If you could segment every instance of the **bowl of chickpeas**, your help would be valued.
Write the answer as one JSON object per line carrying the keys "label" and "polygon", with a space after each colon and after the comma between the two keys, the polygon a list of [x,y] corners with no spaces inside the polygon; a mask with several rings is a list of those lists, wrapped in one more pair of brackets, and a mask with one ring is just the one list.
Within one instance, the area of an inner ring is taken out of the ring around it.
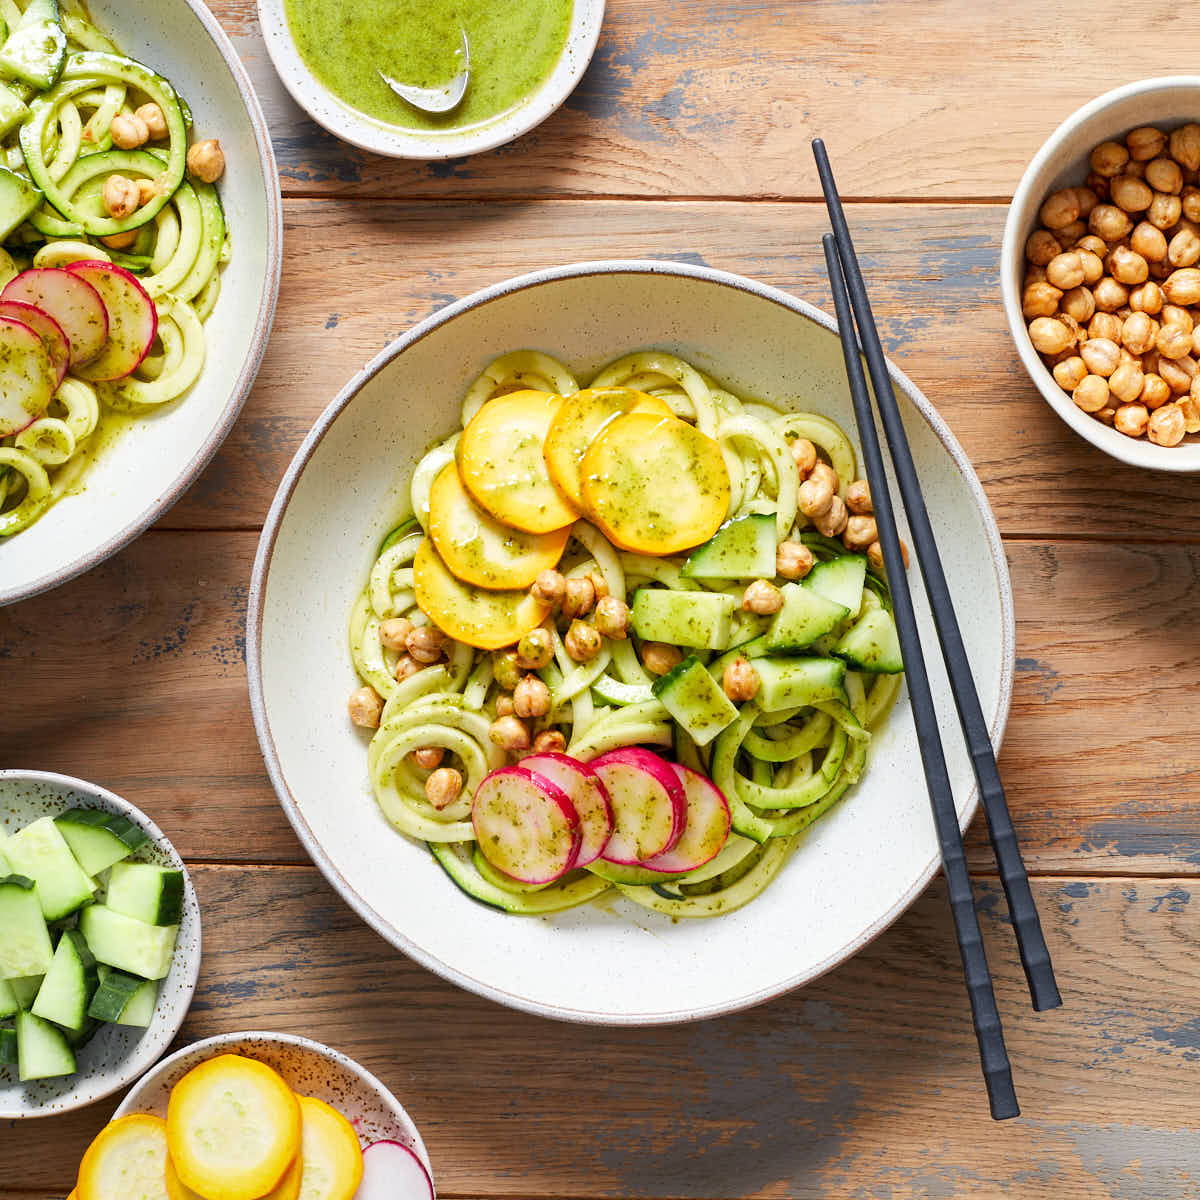
{"label": "bowl of chickpeas", "polygon": [[1049,404],[1068,425],[1098,448],[1128,464],[1162,470],[1200,473],[1200,76],[1174,76],[1141,81],[1111,91],[1082,107],[1054,131],[1027,168],[1011,204],[1003,239],[1001,279],[1006,315],[1022,361]]}

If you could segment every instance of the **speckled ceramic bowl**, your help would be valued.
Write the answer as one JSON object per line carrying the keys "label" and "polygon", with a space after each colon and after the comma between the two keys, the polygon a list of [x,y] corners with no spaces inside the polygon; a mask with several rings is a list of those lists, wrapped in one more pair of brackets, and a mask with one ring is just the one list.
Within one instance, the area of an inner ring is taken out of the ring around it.
{"label": "speckled ceramic bowl", "polygon": [[321,1099],[341,1112],[356,1130],[363,1146],[385,1138],[405,1144],[419,1157],[432,1181],[433,1175],[429,1157],[418,1130],[404,1108],[378,1079],[339,1051],[303,1037],[269,1032],[247,1032],[220,1035],[199,1041],[165,1059],[138,1081],[116,1110],[115,1117],[144,1113],[165,1117],[171,1088],[193,1067],[219,1054],[237,1054],[256,1059],[275,1069],[295,1092]]}
{"label": "speckled ceramic bowl", "polygon": [[1021,308],[1022,282],[1025,270],[1024,247],[1029,234],[1036,228],[1038,211],[1045,198],[1058,189],[1083,183],[1089,171],[1088,159],[1093,148],[1107,139],[1121,139],[1131,129],[1147,123],[1169,129],[1200,118],[1200,75],[1148,79],[1125,85],[1102,95],[1073,113],[1051,134],[1025,170],[1009,209],[1002,245],[1001,280],[1005,314],[1022,363],[1049,405],[1070,428],[1102,451],[1129,465],[1157,470],[1200,473],[1200,441],[1193,439],[1172,448],[1156,445],[1143,438],[1129,438],[1080,410],[1057,382],[1031,343]]}
{"label": "speckled ceramic bowl", "polygon": [[287,23],[284,0],[258,0],[259,19],[271,61],[292,98],[319,124],[339,138],[362,149],[390,157],[425,160],[467,156],[490,150],[524,135],[554,113],[577,86],[595,51],[604,17],[605,0],[574,0],[572,21],[565,47],[554,69],[541,86],[511,110],[471,127],[441,131],[403,129],[376,119],[345,103],[316,78],[298,51]]}
{"label": "speckled ceramic bowl", "polygon": [[280,275],[282,219],[278,177],[266,123],[248,77],[225,33],[201,0],[94,0],[88,5],[96,21],[127,52],[168,77],[190,104],[198,134],[219,138],[228,164],[219,186],[234,252],[223,272],[219,299],[205,326],[208,356],[200,378],[185,396],[142,418],[102,445],[75,488],[29,528],[0,542],[0,605],[27,598],[87,571],[134,539],[181,497],[218,449],[232,427],[256,377],[273,319]]}
{"label": "speckled ceramic bowl", "polygon": [[[334,887],[390,942],[448,979],[500,1002],[548,1016],[597,1023],[639,1024],[697,1019],[749,1006],[805,983],[852,955],[904,911],[937,871],[939,858],[910,709],[904,696],[873,742],[869,771],[848,798],[814,827],[794,859],[756,901],[722,918],[678,923],[612,898],[548,918],[517,918],[479,905],[457,890],[424,847],[391,830],[375,804],[368,781],[365,740],[346,717],[346,697],[358,685],[345,642],[348,614],[365,581],[379,538],[406,508],[410,470],[426,447],[456,427],[462,395],[473,377],[497,354],[524,346],[560,355],[583,375],[631,349],[656,345],[676,351],[738,391],[789,409],[815,409],[854,429],[841,349],[831,318],[806,303],[756,282],[709,269],[668,263],[587,263],[544,271],[496,285],[446,308],[393,343],[344,388],[306,438],[281,484],[260,542],[249,604],[247,657],[255,722],[272,780],[297,834]],[[993,739],[999,741],[1009,707],[1014,657],[1012,600],[1006,561],[995,524],[972,468],[933,406],[893,367],[901,407]],[[960,819],[965,826],[976,807],[973,777],[940,667],[934,667],[935,692]],[[919,571],[910,576],[925,643],[935,657],[937,644]]]}
{"label": "speckled ceramic bowl", "polygon": [[172,968],[161,984],[153,1022],[145,1030],[105,1023],[88,1044],[77,1051],[78,1071],[74,1076],[20,1083],[15,1067],[0,1066],[0,1119],[48,1116],[80,1108],[120,1090],[140,1075],[163,1054],[180,1029],[195,990],[201,958],[201,927],[199,903],[183,862],[159,828],[145,814],[112,792],[81,780],[53,773],[0,769],[0,827],[7,835],[37,819],[73,808],[100,809],[125,816],[145,830],[151,839],[134,857],[185,871],[183,913]]}

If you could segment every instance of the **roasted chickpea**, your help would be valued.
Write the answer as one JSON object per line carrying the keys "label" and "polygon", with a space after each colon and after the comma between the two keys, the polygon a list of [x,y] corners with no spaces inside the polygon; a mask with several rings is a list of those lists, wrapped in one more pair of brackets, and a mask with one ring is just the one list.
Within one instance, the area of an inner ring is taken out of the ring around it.
{"label": "roasted chickpea", "polygon": [[1178,359],[1189,354],[1192,348],[1191,332],[1182,326],[1173,324],[1164,324],[1159,332],[1156,341],[1156,348],[1161,358]]}
{"label": "roasted chickpea", "polygon": [[1158,373],[1174,397],[1189,393],[1192,379],[1195,373],[1194,368],[1194,361],[1187,357],[1174,360],[1160,356],[1158,363]]}
{"label": "roasted chickpea", "polygon": [[1190,229],[1181,229],[1171,240],[1168,247],[1167,259],[1171,266],[1178,268],[1190,267],[1200,261],[1200,236]]}
{"label": "roasted chickpea", "polygon": [[1095,192],[1090,188],[1085,186],[1072,188],[1078,204],[1080,217],[1085,220],[1099,200]]}
{"label": "roasted chickpea", "polygon": [[1166,258],[1167,250],[1167,239],[1162,231],[1146,221],[1141,221],[1133,230],[1130,236],[1130,248],[1149,262],[1159,262]]}
{"label": "roasted chickpea", "polygon": [[[877,571],[885,571],[885,566],[881,544],[877,541],[867,548],[868,563]],[[909,553],[906,545],[901,539],[900,546],[903,563],[907,570],[909,564]]]}
{"label": "roasted chickpea", "polygon": [[426,781],[425,788],[426,798],[435,809],[442,810],[457,800],[462,791],[463,781],[461,773],[453,768],[445,767],[434,770]]}
{"label": "roasted chickpea", "polygon": [[1031,284],[1024,291],[1022,302],[1022,313],[1028,321],[1036,317],[1052,317],[1058,312],[1059,302],[1063,294],[1061,289],[1047,282]]}
{"label": "roasted chickpea", "polygon": [[1113,426],[1121,433],[1134,438],[1139,437],[1145,432],[1149,417],[1149,412],[1143,404],[1130,404],[1119,406],[1115,412]]}
{"label": "roasted chickpea", "polygon": [[1092,171],[1101,177],[1110,178],[1119,174],[1130,158],[1130,153],[1126,146],[1116,141],[1106,141],[1095,147],[1091,153],[1089,161]]}
{"label": "roasted chickpea", "polygon": [[[1031,322],[1029,328],[1030,339],[1039,353],[1052,355],[1059,354],[1069,349],[1074,343],[1074,338],[1066,325],[1057,319],[1048,317],[1038,317]],[[800,505],[803,509],[803,497]]]}
{"label": "roasted chickpea", "polygon": [[1117,242],[1131,231],[1133,226],[1128,214],[1117,206],[1109,204],[1099,204],[1089,215],[1088,223],[1090,231],[1110,243]]}
{"label": "roasted chickpea", "polygon": [[602,572],[596,571],[590,571],[587,577],[592,583],[595,597],[597,602],[610,594],[608,584]]}
{"label": "roasted chickpea", "polygon": [[1110,394],[1107,379],[1096,374],[1088,374],[1072,392],[1072,399],[1077,406],[1085,412],[1094,413],[1105,407],[1108,402]]}
{"label": "roasted chickpea", "polygon": [[660,676],[667,674],[682,662],[683,656],[682,651],[677,647],[666,643],[654,642],[643,642],[641,646],[641,654],[642,664],[646,670],[653,675]]}
{"label": "roasted chickpea", "polygon": [[1190,332],[1194,327],[1194,320],[1190,310],[1179,305],[1169,304],[1163,307],[1160,316],[1161,324],[1165,326],[1175,326]]}
{"label": "roasted chickpea", "polygon": [[770,615],[779,611],[783,604],[782,591],[772,583],[763,579],[758,579],[749,584],[743,594],[741,605],[743,610],[759,615]]}
{"label": "roasted chickpea", "polygon": [[1125,140],[1130,156],[1134,161],[1145,162],[1161,154],[1167,142],[1167,137],[1164,132],[1152,126],[1141,126],[1130,131],[1126,136]]}
{"label": "roasted chickpea", "polygon": [[505,715],[498,718],[489,725],[488,733],[489,739],[493,744],[510,753],[524,751],[530,747],[530,734],[527,725],[514,715]]}
{"label": "roasted chickpea", "polygon": [[498,717],[513,715],[515,711],[512,695],[508,693],[501,693],[496,697],[495,706],[495,715]]}
{"label": "roasted chickpea", "polygon": [[1170,155],[1185,169],[1193,172],[1200,169],[1200,124],[1188,123],[1172,131],[1169,136],[1168,147]]}
{"label": "roasted chickpea", "polygon": [[1165,381],[1157,373],[1145,372],[1143,387],[1139,400],[1148,409],[1153,410],[1159,408],[1170,399],[1171,391]]}
{"label": "roasted chickpea", "polygon": [[1046,282],[1046,273],[1044,267],[1028,266],[1023,277],[1022,286],[1023,290],[1036,284]]}
{"label": "roasted chickpea", "polygon": [[799,506],[804,515],[812,519],[828,511],[835,496],[835,490],[825,478],[816,478],[812,475],[799,486]]}
{"label": "roasted chickpea", "polygon": [[727,697],[736,704],[753,699],[760,685],[759,675],[747,659],[739,656],[725,667],[722,677],[722,687]]}
{"label": "roasted chickpea", "polygon": [[1053,367],[1052,372],[1057,383],[1066,391],[1072,391],[1088,373],[1087,367],[1081,357],[1074,355],[1058,363]]}
{"label": "roasted chickpea", "polygon": [[1079,254],[1075,251],[1065,251],[1051,260],[1046,266],[1047,281],[1063,292],[1084,283],[1084,270]]}
{"label": "roasted chickpea", "polygon": [[794,580],[805,577],[811,570],[815,561],[812,551],[800,542],[784,541],[777,547],[776,570],[777,575],[785,579]]}
{"label": "roasted chickpea", "polygon": [[193,144],[187,151],[186,161],[189,174],[202,182],[215,183],[225,171],[225,159],[219,143],[216,139],[208,139]]}
{"label": "roasted chickpea", "polygon": [[1177,194],[1183,190],[1183,172],[1178,163],[1168,157],[1158,157],[1146,163],[1145,182],[1158,193]]}
{"label": "roasted chickpea", "polygon": [[1054,193],[1047,197],[1040,208],[1039,215],[1043,225],[1052,230],[1056,230],[1072,223],[1080,217],[1080,204],[1073,188],[1068,188]]}
{"label": "roasted chickpea", "polygon": [[559,730],[543,730],[533,739],[532,752],[536,754],[563,753],[567,745],[565,737]]}
{"label": "roasted chickpea", "polygon": [[575,662],[584,662],[591,661],[601,651],[603,639],[599,631],[592,625],[582,620],[576,619],[571,622],[564,640],[564,645],[567,653]]}
{"label": "roasted chickpea", "polygon": [[1147,435],[1150,441],[1161,446],[1174,446],[1183,440],[1186,432],[1184,415],[1179,403],[1169,403],[1157,409],[1150,415],[1147,426]]}
{"label": "roasted chickpea", "polygon": [[1071,344],[1058,358],[1071,355],[1074,351],[1074,347],[1079,343],[1086,340],[1086,333],[1084,328],[1070,313],[1063,311],[1058,314],[1057,318],[1069,331],[1072,339]]}
{"label": "roasted chickpea", "polygon": [[1129,306],[1136,312],[1143,312],[1152,316],[1161,312],[1163,305],[1163,297],[1161,289],[1157,283],[1148,282],[1132,290],[1129,297]]}
{"label": "roasted chickpea", "polygon": [[445,752],[441,747],[430,746],[418,748],[412,752],[411,756],[415,765],[419,768],[432,771],[441,765]]}
{"label": "roasted chickpea", "polygon": [[136,181],[137,182],[139,201],[139,208],[150,202],[157,194],[157,188],[155,184],[151,179],[143,178]]}
{"label": "roasted chickpea", "polygon": [[1178,196],[1164,193],[1155,193],[1154,197],[1146,211],[1146,220],[1161,230],[1167,230],[1173,227],[1179,221],[1182,211],[1181,201]]}
{"label": "roasted chickpea", "polygon": [[1149,273],[1147,260],[1129,247],[1119,246],[1111,253],[1110,268],[1114,278],[1121,284],[1131,286],[1138,285],[1146,281]]}
{"label": "roasted chickpea", "polygon": [[402,617],[387,618],[379,624],[379,638],[382,645],[387,648],[400,651],[405,649],[407,636],[415,627],[412,621]]}
{"label": "roasted chickpea", "polygon": [[151,102],[142,105],[135,110],[134,116],[142,121],[146,127],[149,140],[160,140],[168,136],[168,130],[166,120],[163,112],[158,104]]}
{"label": "roasted chickpea", "polygon": [[846,505],[840,496],[835,495],[827,511],[813,518],[814,527],[824,536],[832,538],[840,535],[846,527],[849,514]]}
{"label": "roasted chickpea", "polygon": [[1102,255],[1082,246],[1076,247],[1075,252],[1079,257],[1084,275],[1084,284],[1090,286],[1096,283],[1103,277],[1104,269]]}
{"label": "roasted chickpea", "polygon": [[1191,393],[1180,398],[1177,402],[1184,416],[1185,434],[1193,434],[1200,432],[1200,403]]}
{"label": "roasted chickpea", "polygon": [[1109,312],[1096,312],[1087,328],[1088,337],[1094,339],[1102,338],[1114,341],[1119,341],[1123,325],[1122,319]]}
{"label": "roasted chickpea", "polygon": [[348,703],[348,713],[353,724],[362,728],[378,728],[384,705],[383,700],[371,686],[362,686],[350,695]]}
{"label": "roasted chickpea", "polygon": [[1181,194],[1181,203],[1182,217],[1193,222],[1200,223],[1200,188],[1190,185],[1184,188]]}
{"label": "roasted chickpea", "polygon": [[1108,379],[1109,389],[1113,398],[1125,404],[1134,403],[1140,396],[1144,382],[1144,375],[1139,361],[1122,362]]}
{"label": "roasted chickpea", "polygon": [[863,552],[874,542],[878,540],[878,532],[876,522],[873,516],[865,515],[856,515],[849,517],[842,535],[843,542],[847,549],[856,552]]}
{"label": "roasted chickpea", "polygon": [[119,219],[129,216],[139,207],[139,192],[136,182],[119,174],[111,174],[105,181],[102,191],[102,202],[106,213],[112,218]]}
{"label": "roasted chickpea", "polygon": [[427,664],[419,662],[407,653],[399,655],[393,671],[393,676],[397,682],[402,682],[424,669]]}
{"label": "roasted chickpea", "polygon": [[517,662],[517,654],[514,650],[494,651],[492,657],[493,677],[497,685],[505,691],[511,692],[522,677],[522,671]]}
{"label": "roasted chickpea", "polygon": [[553,658],[553,639],[549,630],[540,626],[526,632],[517,642],[515,665],[521,671],[536,670],[546,666]]}
{"label": "roasted chickpea", "polygon": [[1026,258],[1032,265],[1044,267],[1057,255],[1062,252],[1063,248],[1056,238],[1048,230],[1040,229],[1030,235],[1026,243],[1025,252]]}
{"label": "roasted chickpea", "polygon": [[[1074,249],[1082,254],[1089,254],[1098,259],[1102,259],[1109,249],[1103,239],[1091,234],[1083,237],[1075,244]],[[1101,276],[1098,272],[1094,279],[1087,281],[1092,283]],[[1088,262],[1085,258],[1085,267]],[[1030,270],[1034,269],[1031,265]]]}
{"label": "roasted chickpea", "polygon": [[1134,312],[1125,320],[1122,330],[1121,339],[1122,345],[1132,353],[1138,355],[1144,354],[1154,345],[1157,334],[1157,326],[1153,319],[1143,312]]}
{"label": "roasted chickpea", "polygon": [[544,716],[549,712],[551,705],[551,697],[549,688],[538,676],[530,674],[521,679],[513,693],[514,714],[520,718],[535,718]]}
{"label": "roasted chickpea", "polygon": [[1094,192],[1100,201],[1107,199],[1109,192],[1109,187],[1110,179],[1094,171],[1090,171],[1085,181],[1085,186],[1090,190]]}
{"label": "roasted chickpea", "polygon": [[567,582],[562,574],[554,569],[545,569],[538,574],[531,588],[531,592],[535,599],[555,607],[561,604],[565,595]]}
{"label": "roasted chickpea", "polygon": [[408,652],[417,662],[427,664],[435,662],[441,658],[447,641],[445,634],[434,625],[415,626],[407,635],[405,642]]}
{"label": "roasted chickpea", "polygon": [[598,630],[603,636],[618,640],[626,638],[629,624],[629,609],[625,602],[614,596],[609,595],[603,597],[597,602],[593,619]]}
{"label": "roasted chickpea", "polygon": [[1092,290],[1095,304],[1097,309],[1106,312],[1114,312],[1127,304],[1129,295],[1128,290],[1125,286],[1110,276],[1106,276],[1097,283]]}
{"label": "roasted chickpea", "polygon": [[150,139],[150,132],[144,119],[135,113],[130,114],[119,113],[112,117],[109,129],[113,145],[122,150],[134,150],[145,144]]}
{"label": "roasted chickpea", "polygon": [[591,611],[594,606],[596,597],[594,584],[590,577],[567,578],[561,606],[561,615],[569,621],[584,616]]}
{"label": "roasted chickpea", "polygon": [[1134,179],[1144,179],[1145,171],[1145,161],[1130,161],[1125,167],[1122,173]]}
{"label": "roasted chickpea", "polygon": [[868,480],[860,479],[850,484],[847,490],[845,500],[848,510],[855,515],[872,514],[874,510]]}
{"label": "roasted chickpea", "polygon": [[817,453],[814,444],[809,440],[801,437],[794,440],[790,446],[791,452],[802,480],[806,478],[816,464],[817,460]]}
{"label": "roasted chickpea", "polygon": [[1192,353],[1195,355],[1200,355],[1200,326],[1198,326],[1193,328],[1192,335]]}
{"label": "roasted chickpea", "polygon": [[1142,180],[1129,175],[1121,175],[1110,182],[1110,198],[1113,204],[1127,213],[1137,213],[1145,211],[1153,199],[1152,189]]}
{"label": "roasted chickpea", "polygon": [[1108,339],[1089,339],[1080,346],[1079,353],[1091,374],[1107,377],[1115,371],[1120,361],[1120,348],[1117,343]]}

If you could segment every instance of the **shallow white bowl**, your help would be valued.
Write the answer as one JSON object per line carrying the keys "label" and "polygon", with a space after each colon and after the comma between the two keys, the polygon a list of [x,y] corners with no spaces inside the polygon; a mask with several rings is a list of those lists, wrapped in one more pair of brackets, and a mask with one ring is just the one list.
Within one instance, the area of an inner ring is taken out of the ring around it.
{"label": "shallow white bowl", "polygon": [[[696,1019],[752,1005],[812,979],[856,951],[897,917],[930,880],[940,862],[907,699],[903,699],[873,744],[870,770],[852,795],[814,828],[805,845],[761,897],[728,917],[677,923],[624,902],[608,900],[544,919],[516,918],[478,905],[456,889],[424,847],[392,831],[375,805],[368,782],[364,740],[346,719],[345,698],[357,684],[345,641],[349,608],[361,590],[378,540],[405,508],[410,470],[424,448],[456,427],[463,390],[494,355],[529,346],[561,356],[582,374],[633,348],[656,346],[674,349],[736,390],[788,408],[814,408],[854,428],[840,345],[829,316],[781,292],[738,276],[677,263],[589,263],[535,273],[485,290],[441,311],[395,342],[345,387],[308,435],[281,484],[260,542],[250,597],[247,655],[254,717],[267,765],[285,811],[313,859],[348,902],[389,941],[423,964],[465,987],[522,1010],[593,1023],[646,1024]],[[998,742],[1009,707],[1014,647],[1010,583],[998,532],[974,473],[948,429],[910,381],[893,369],[903,412],[993,738]],[[947,688],[935,670],[935,693],[963,825],[975,809],[974,783]],[[917,571],[910,576],[927,647],[937,646]]]}
{"label": "shallow white bowl", "polygon": [[191,105],[198,135],[219,137],[228,165],[219,187],[233,245],[233,257],[223,271],[219,302],[205,325],[208,354],[200,379],[184,397],[145,417],[102,448],[95,460],[87,465],[77,493],[64,497],[29,528],[0,542],[0,605],[26,598],[84,572],[127,544],[175,503],[210,460],[233,425],[257,373],[272,322],[279,282],[282,221],[278,179],[267,126],[248,78],[226,35],[200,0],[96,0],[90,6],[94,19],[122,50],[166,75]]}
{"label": "shallow white bowl", "polygon": [[168,975],[161,983],[153,1022],[146,1029],[106,1024],[77,1052],[78,1072],[74,1076],[20,1083],[15,1067],[0,1066],[0,1119],[47,1116],[80,1108],[120,1090],[134,1080],[161,1056],[179,1031],[195,991],[201,958],[201,928],[199,903],[185,865],[163,833],[145,814],[112,792],[85,781],[53,773],[5,769],[0,772],[0,828],[7,835],[43,816],[53,816],[72,808],[101,809],[128,817],[148,833],[151,838],[134,857],[183,870],[185,878],[183,912],[173,963]]}
{"label": "shallow white bowl", "polygon": [[485,122],[464,129],[440,131],[406,130],[376,119],[347,104],[316,78],[298,51],[287,23],[284,0],[258,0],[259,20],[272,63],[292,98],[320,125],[339,138],[364,150],[391,157],[421,160],[433,160],[474,155],[513,141],[544,121],[559,108],[580,81],[595,51],[604,17],[605,0],[576,0],[565,47],[553,71],[534,92],[512,109]]}
{"label": "shallow white bowl", "polygon": [[272,1067],[296,1093],[316,1097],[336,1108],[354,1127],[363,1146],[379,1140],[397,1140],[415,1152],[433,1179],[429,1157],[417,1128],[401,1104],[377,1078],[342,1053],[305,1037],[267,1032],[247,1032],[218,1035],[197,1042],[164,1059],[135,1084],[116,1111],[113,1118],[142,1113],[165,1117],[171,1088],[193,1067],[220,1054],[237,1054],[258,1060]]}
{"label": "shallow white bowl", "polygon": [[1022,363],[1046,400],[1063,421],[1090,443],[1120,461],[1142,468],[1190,473],[1200,471],[1200,443],[1192,442],[1174,447],[1161,447],[1146,440],[1127,437],[1080,410],[1059,386],[1030,341],[1021,305],[1025,242],[1036,226],[1040,206],[1047,195],[1064,187],[1082,185],[1088,173],[1090,151],[1108,138],[1120,140],[1132,128],[1151,123],[1167,130],[1200,118],[1200,76],[1170,76],[1134,82],[1106,93],[1077,110],[1051,134],[1026,169],[1011,203],[1004,231],[1001,258],[1001,284],[1006,317]]}

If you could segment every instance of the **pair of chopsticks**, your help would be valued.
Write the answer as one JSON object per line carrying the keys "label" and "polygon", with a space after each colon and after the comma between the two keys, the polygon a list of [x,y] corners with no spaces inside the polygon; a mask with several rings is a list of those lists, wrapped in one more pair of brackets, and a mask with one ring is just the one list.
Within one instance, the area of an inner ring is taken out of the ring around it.
{"label": "pair of chopsticks", "polygon": [[961,725],[976,776],[1034,1010],[1048,1010],[1062,1003],[1012,822],[985,721],[862,276],[823,141],[815,139],[813,149],[833,232],[822,239],[878,533],[889,583],[913,714],[935,823],[991,1111],[996,1120],[1019,1116],[1019,1107],[975,907],[954,800],[928,678],[859,347],[859,337],[928,596]]}

